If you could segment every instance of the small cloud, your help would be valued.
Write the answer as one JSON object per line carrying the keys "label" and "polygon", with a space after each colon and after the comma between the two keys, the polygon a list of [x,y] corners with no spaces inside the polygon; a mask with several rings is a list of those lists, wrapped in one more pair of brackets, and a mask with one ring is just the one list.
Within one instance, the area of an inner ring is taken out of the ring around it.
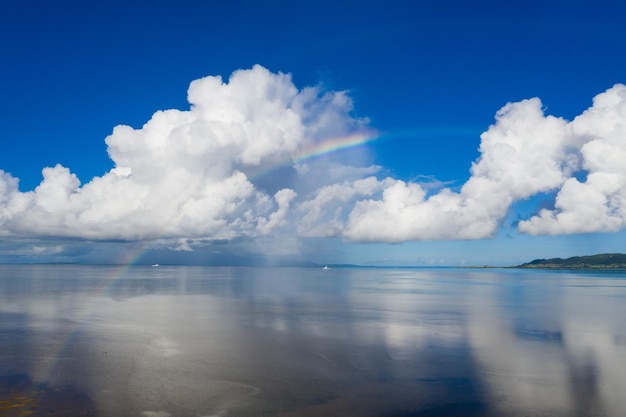
{"label": "small cloud", "polygon": [[37,255],[52,255],[59,254],[64,252],[64,247],[60,245],[56,245],[52,246],[33,246],[32,249],[32,254]]}

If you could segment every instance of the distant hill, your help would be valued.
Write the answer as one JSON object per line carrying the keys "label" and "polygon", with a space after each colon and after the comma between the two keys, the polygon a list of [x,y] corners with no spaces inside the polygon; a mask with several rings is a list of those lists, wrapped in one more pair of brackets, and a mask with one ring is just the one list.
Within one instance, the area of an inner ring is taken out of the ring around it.
{"label": "distant hill", "polygon": [[530,262],[515,266],[518,268],[554,269],[598,269],[621,270],[626,270],[626,254],[612,253],[614,254],[600,254],[588,256],[577,256],[564,259],[560,258],[544,259],[536,259]]}

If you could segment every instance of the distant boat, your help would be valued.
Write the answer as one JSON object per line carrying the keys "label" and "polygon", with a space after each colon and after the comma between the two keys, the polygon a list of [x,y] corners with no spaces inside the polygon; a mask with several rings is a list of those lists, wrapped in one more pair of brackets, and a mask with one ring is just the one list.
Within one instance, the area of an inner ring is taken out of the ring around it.
{"label": "distant boat", "polygon": [[326,265],[321,269],[325,270],[329,270],[330,268]]}
{"label": "distant boat", "polygon": [[160,265],[158,264],[153,264],[152,267],[157,267]]}

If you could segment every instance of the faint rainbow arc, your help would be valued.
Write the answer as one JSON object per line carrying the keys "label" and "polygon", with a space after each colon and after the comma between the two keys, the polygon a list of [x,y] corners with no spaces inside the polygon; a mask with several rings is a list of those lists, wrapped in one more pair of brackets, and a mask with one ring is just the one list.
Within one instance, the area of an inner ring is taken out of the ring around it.
{"label": "faint rainbow arc", "polygon": [[473,127],[458,126],[454,127],[438,127],[425,127],[401,129],[387,132],[374,131],[364,132],[358,132],[330,139],[323,140],[304,148],[293,157],[293,161],[297,163],[306,161],[316,157],[378,141],[386,141],[404,138],[420,138],[418,139],[431,138],[468,136],[480,137],[481,129]]}
{"label": "faint rainbow arc", "polygon": [[382,136],[377,132],[361,132],[330,139],[327,139],[305,147],[293,156],[293,162],[298,163],[307,161],[316,157],[351,148],[357,147],[376,140]]}
{"label": "faint rainbow arc", "polygon": [[[452,137],[466,136],[471,137],[478,137],[481,131],[479,128],[462,126],[427,126],[423,127],[399,129],[386,132],[372,129],[353,132],[348,134],[325,139],[309,144],[296,152],[289,158],[270,165],[248,173],[248,178],[254,182],[255,178],[282,167],[292,166],[309,162],[319,157],[370,144],[380,141],[384,142],[405,138],[417,138],[422,139],[429,138]],[[156,238],[145,241],[129,251],[121,266],[119,276],[111,281],[109,288],[132,266],[137,265],[138,260],[154,247],[153,243],[160,238]]]}
{"label": "faint rainbow arc", "polygon": [[[33,369],[33,374],[41,382],[52,382],[54,372],[57,371],[60,361],[64,357],[63,355],[75,338],[76,334],[81,331],[94,313],[96,309],[91,305],[84,305],[71,320],[73,324],[65,337],[58,341],[52,350],[48,361],[42,363],[40,369]],[[110,273],[103,276],[97,287],[91,294],[92,297],[105,297],[111,295],[111,290],[115,284],[126,275],[134,267],[148,267],[145,265],[137,265],[136,261],[151,249],[152,245],[151,241],[142,243],[131,249],[125,258],[125,261],[118,264],[107,265],[106,268],[110,268]]]}
{"label": "faint rainbow arc", "polygon": [[[370,131],[354,133],[324,140],[306,146],[292,156],[290,160],[274,164],[268,168],[256,173],[253,177],[267,173],[282,166],[287,166],[306,162],[322,156],[368,144],[377,141],[386,141],[401,138],[422,138],[452,136],[479,136],[480,129],[468,127],[422,127],[418,128],[401,129],[389,132]],[[109,294],[114,284],[126,274],[128,270],[135,266],[139,266],[136,262],[153,247],[154,238],[141,244],[131,250],[122,264],[110,266],[113,270],[110,276],[103,280],[99,288],[93,293],[97,296],[105,296]],[[85,306],[80,314],[74,318],[75,322],[74,328],[56,348],[51,360],[38,373],[43,380],[48,379],[57,367],[59,359],[82,326],[89,320],[90,315],[94,313],[95,309]]]}
{"label": "faint rainbow arc", "polygon": [[437,126],[433,127],[424,127],[401,129],[385,132],[371,130],[357,132],[312,143],[295,152],[289,157],[264,167],[248,167],[247,173],[250,180],[259,176],[264,175],[278,168],[292,166],[307,162],[326,155],[376,142],[384,142],[407,138],[412,138],[421,140],[448,137],[479,137],[481,129],[473,127],[447,127]]}

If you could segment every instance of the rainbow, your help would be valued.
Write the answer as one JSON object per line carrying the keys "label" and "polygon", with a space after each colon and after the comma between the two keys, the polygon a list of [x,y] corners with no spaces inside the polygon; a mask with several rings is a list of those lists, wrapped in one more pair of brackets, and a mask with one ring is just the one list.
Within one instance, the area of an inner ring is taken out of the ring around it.
{"label": "rainbow", "polygon": [[479,137],[482,129],[469,127],[424,127],[420,128],[414,128],[404,129],[383,133],[376,131],[362,132],[358,132],[343,136],[326,140],[310,145],[302,150],[293,158],[293,162],[298,163],[313,159],[320,156],[330,154],[342,150],[359,146],[376,141],[386,141],[395,139],[406,138],[452,137],[465,136]]}
{"label": "rainbow", "polygon": [[[49,382],[53,380],[55,373],[58,373],[60,361],[66,354],[66,352],[71,344],[76,338],[77,334],[85,324],[89,322],[95,310],[93,306],[85,304],[83,306],[76,309],[76,315],[70,319],[75,323],[69,329],[68,333],[49,348],[46,360],[33,367],[32,371],[33,379],[39,382]],[[136,263],[141,257],[153,247],[152,241],[145,241],[135,245],[133,244],[124,254],[124,259],[120,259],[120,263],[102,267],[107,268],[108,273],[103,275],[91,295],[93,297],[104,297],[110,294],[116,282],[125,277],[132,268],[138,266]],[[33,391],[32,396],[36,395]]]}
{"label": "rainbow", "polygon": [[267,161],[258,166],[247,166],[242,170],[251,181],[263,176],[279,168],[290,167],[310,161],[322,156],[329,155],[344,150],[357,147],[377,140],[382,137],[377,132],[369,131],[367,132],[358,132],[338,137],[323,140],[306,145],[298,151],[291,153],[291,155],[283,155],[274,159],[272,162]]}
{"label": "rainbow", "polygon": [[[272,171],[282,166],[287,166],[308,161],[320,156],[363,145],[378,139],[379,135],[371,132],[359,132],[348,135],[321,141],[304,148],[299,152],[286,160],[264,167],[263,171],[254,173],[253,177]],[[67,353],[68,348],[75,339],[82,327],[91,320],[94,310],[93,306],[83,305],[72,319],[74,323],[65,336],[59,339],[56,343],[48,352],[47,360],[38,363],[32,371],[34,377],[37,381],[42,382],[54,380],[54,376],[59,372],[60,361]],[[114,284],[127,275],[132,268],[138,266],[137,262],[152,248],[154,239],[141,242],[130,243],[128,249],[119,260],[119,264],[110,266],[107,274],[102,279],[94,290],[93,296],[99,297],[109,295]]]}
{"label": "rainbow", "polygon": [[347,149],[356,147],[376,140],[381,137],[378,133],[366,132],[358,132],[346,136],[342,136],[337,138],[327,139],[304,148],[293,157],[293,162],[300,163],[320,156]]}
{"label": "rainbow", "polygon": [[[470,136],[475,137],[479,136],[481,130],[476,128],[462,127],[458,128],[440,127],[429,127],[398,130],[393,132],[383,133],[375,131],[356,132],[348,135],[328,139],[312,144],[302,149],[287,161],[270,166],[252,175],[253,178],[283,166],[287,166],[306,162],[319,157],[381,140],[390,140],[402,138],[425,138],[447,136]],[[64,354],[82,326],[90,320],[94,312],[93,307],[85,305],[73,319],[75,323],[74,328],[69,331],[65,338],[54,347],[48,361],[39,364],[39,369],[34,369],[34,375],[38,381],[47,381],[58,370],[59,360]],[[141,257],[153,247],[153,241],[144,241],[130,247],[119,265],[112,265],[108,275],[99,284],[94,293],[97,297],[109,294],[113,285],[127,274],[129,269],[133,268]]]}

